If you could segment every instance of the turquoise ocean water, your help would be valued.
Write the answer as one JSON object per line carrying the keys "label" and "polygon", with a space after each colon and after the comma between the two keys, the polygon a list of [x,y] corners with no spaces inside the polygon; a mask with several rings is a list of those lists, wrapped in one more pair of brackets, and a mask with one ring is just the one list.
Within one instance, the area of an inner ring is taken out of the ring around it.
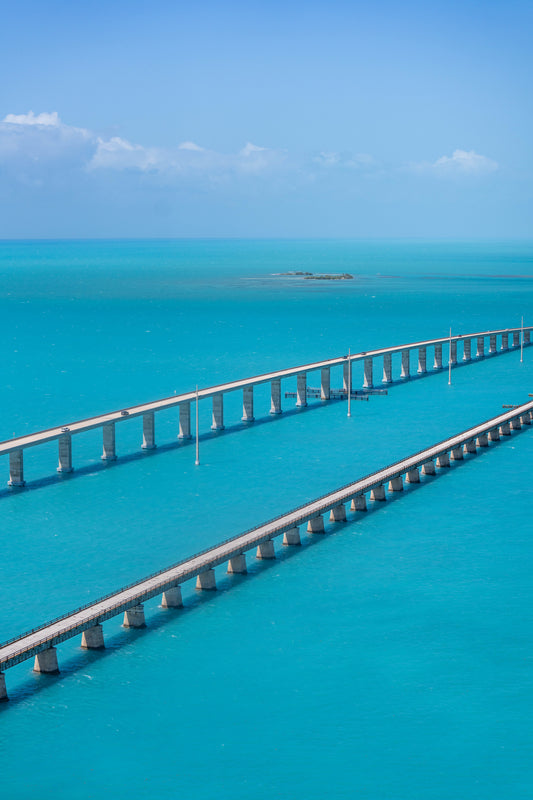
{"label": "turquoise ocean water", "polygon": [[[200,596],[186,585],[183,611],[162,611],[156,599],[147,604],[147,630],[124,631],[118,618],[105,623],[106,653],[84,653],[75,639],[58,647],[60,677],[34,675],[30,661],[6,672],[10,701],[0,709],[0,797],[9,799],[164,798],[364,798],[368,800],[530,799],[531,795],[531,598],[531,474],[533,431],[527,430],[349,523],[330,527],[327,537],[304,537],[303,548],[279,548],[276,562],[249,561],[249,575],[228,577],[217,570],[220,591]],[[241,241],[79,242],[4,242],[0,244],[0,315],[2,335],[0,439],[215,383],[370,348],[456,333],[533,323],[533,243]],[[226,432],[210,434],[210,403],[201,404],[201,467],[194,467],[194,445],[177,443],[177,411],[156,415],[157,452],[142,453],[139,419],[117,426],[118,463],[103,466],[100,432],[74,437],[74,475],[57,478],[55,444],[26,452],[26,491],[2,491],[8,476],[7,458],[0,465],[0,641],[25,630],[500,412],[503,403],[522,403],[533,390],[533,347],[492,358],[455,370],[449,387],[447,371],[391,388],[388,395],[354,403],[350,420],[344,402],[314,403],[296,413],[293,399],[282,400],[288,414],[270,419],[268,386],[255,391],[255,425],[241,425],[241,396],[231,394],[225,401]],[[324,283],[271,277],[286,270],[351,272],[354,282]],[[341,386],[341,373],[332,371],[332,387]],[[354,368],[354,385],[363,383],[360,367]]]}

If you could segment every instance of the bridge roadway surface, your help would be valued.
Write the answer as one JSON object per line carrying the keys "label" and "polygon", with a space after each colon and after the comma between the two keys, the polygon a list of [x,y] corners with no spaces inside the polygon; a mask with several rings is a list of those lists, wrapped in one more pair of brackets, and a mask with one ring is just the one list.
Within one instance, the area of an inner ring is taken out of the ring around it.
{"label": "bridge roadway surface", "polygon": [[227,561],[331,509],[371,490],[473,439],[525,414],[531,418],[533,405],[531,401],[469,429],[306,504],[178,563],[52,622],[47,623],[0,646],[0,673],[48,648],[68,639],[161,593]]}
{"label": "bridge roadway surface", "polygon": [[[197,399],[194,391],[135,406],[55,427],[24,436],[0,442],[0,455],[59,439],[64,434],[62,428],[68,427],[71,435],[100,427],[106,424],[119,422],[148,413],[170,408]],[[280,370],[199,390],[198,395],[199,400],[279,379],[293,377],[299,374],[344,364],[350,359],[352,363],[363,359],[446,343],[450,341],[450,337],[443,337],[352,354],[287,369]],[[518,327],[465,334],[451,337],[452,342],[494,335],[511,334],[523,331],[533,331],[533,325],[522,328]],[[129,412],[126,416],[122,415],[122,411]],[[517,349],[511,345],[508,350]],[[476,356],[470,360],[475,361]]]}

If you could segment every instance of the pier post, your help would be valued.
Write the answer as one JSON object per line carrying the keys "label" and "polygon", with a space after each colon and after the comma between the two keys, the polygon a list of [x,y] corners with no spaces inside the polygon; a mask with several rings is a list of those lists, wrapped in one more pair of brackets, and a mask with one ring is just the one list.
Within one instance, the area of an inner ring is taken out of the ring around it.
{"label": "pier post", "polygon": [[299,373],[297,376],[297,407],[307,407],[307,377],[306,373]]}
{"label": "pier post", "polygon": [[477,453],[477,449],[475,440],[473,439],[472,439],[464,443],[464,452],[467,453],[473,454]]}
{"label": "pier post", "polygon": [[385,353],[383,357],[383,383],[387,384],[392,382],[392,353]]}
{"label": "pier post", "polygon": [[240,554],[232,557],[228,562],[227,573],[230,574],[247,574],[247,569],[246,558],[245,554]]}
{"label": "pier post", "polygon": [[224,417],[223,398],[223,394],[221,393],[212,396],[212,421],[211,430],[224,430]]}
{"label": "pier post", "polygon": [[435,463],[433,460],[429,460],[422,465],[422,473],[425,475],[435,475],[436,473]]}
{"label": "pier post", "polygon": [[426,346],[418,348],[418,371],[417,369],[418,374],[425,374],[427,370],[426,366],[427,356]]}
{"label": "pier post", "polygon": [[97,624],[82,632],[81,647],[85,649],[104,649],[105,647],[103,633],[103,629],[101,624]]}
{"label": "pier post", "polygon": [[488,447],[488,435],[485,433],[478,435],[476,442],[477,447]]}
{"label": "pier post", "polygon": [[57,471],[61,473],[70,473],[73,471],[72,464],[72,439],[70,433],[67,433],[59,437],[58,442],[58,459],[59,461]]}
{"label": "pier post", "polygon": [[142,603],[140,603],[124,612],[123,627],[130,628],[141,628],[145,627],[145,620],[144,607]]}
{"label": "pier post", "polygon": [[401,380],[408,380],[410,376],[410,350],[403,350],[401,356]]}
{"label": "pier post", "polygon": [[391,479],[389,483],[389,492],[396,492],[403,491],[403,481],[402,476],[398,476]]}
{"label": "pier post", "polygon": [[522,426],[521,424],[520,417],[516,417],[511,420],[511,426],[512,430],[520,430]]}
{"label": "pier post", "polygon": [[531,425],[531,418],[529,412],[526,412],[526,413],[520,416],[520,421],[522,425]]}
{"label": "pier post", "polygon": [[346,522],[346,510],[344,504],[340,504],[340,505],[333,507],[330,512],[330,521],[335,522]]}
{"label": "pier post", "polygon": [[320,514],[319,516],[312,518],[308,521],[307,530],[310,533],[325,533],[323,518]]}
{"label": "pier post", "polygon": [[179,585],[167,589],[162,593],[162,597],[161,606],[164,608],[180,608],[183,606],[181,588]]}
{"label": "pier post", "polygon": [[406,472],[406,483],[420,483],[419,469],[416,467]]}
{"label": "pier post", "polygon": [[464,456],[463,455],[463,450],[462,446],[458,446],[458,447],[452,449],[451,452],[451,459],[455,461],[462,460],[463,460]]}
{"label": "pier post", "polygon": [[463,340],[463,361],[467,362],[471,360],[471,339],[467,338]]}
{"label": "pier post", "polygon": [[483,336],[479,336],[478,338],[477,336],[477,348],[476,357],[479,358],[483,358],[484,356],[484,338]]}
{"label": "pier post", "polygon": [[501,338],[501,350],[504,351],[508,349],[509,334],[507,333],[502,333]]}
{"label": "pier post", "polygon": [[457,340],[452,340],[451,342],[450,349],[450,353],[449,355],[452,366],[456,365],[457,363]]}
{"label": "pier post", "polygon": [[529,330],[524,330],[523,335],[524,338],[523,339],[524,344],[530,344],[531,340],[531,331]]}
{"label": "pier post", "polygon": [[450,467],[450,459],[449,454],[448,452],[440,454],[437,458],[436,463],[437,467],[442,468]]}
{"label": "pier post", "polygon": [[4,673],[0,672],[0,702],[4,702],[8,700],[8,697],[6,688],[5,677]]}
{"label": "pier post", "polygon": [[49,647],[36,655],[35,658],[33,672],[52,674],[58,674],[59,670],[56,651],[55,647]]}
{"label": "pier post", "polygon": [[256,559],[262,559],[267,560],[276,558],[274,546],[274,543],[271,539],[258,545],[256,553]]}
{"label": "pier post", "polygon": [[488,436],[489,436],[489,440],[494,442],[500,440],[500,433],[498,428],[493,428],[495,429],[490,430]]}
{"label": "pier post", "polygon": [[512,341],[513,347],[519,347],[520,345],[520,331],[514,331],[512,335]]}
{"label": "pier post", "polygon": [[373,388],[373,358],[369,357],[364,359],[364,388]]}
{"label": "pier post", "polygon": [[102,426],[103,442],[103,450],[101,459],[105,461],[116,461],[115,428],[115,422],[110,423],[107,423]]}
{"label": "pier post", "polygon": [[23,449],[10,452],[9,457],[9,469],[10,475],[8,485],[14,487],[21,487],[25,486],[23,464]]}
{"label": "pier post", "polygon": [[328,367],[321,370],[321,400],[330,400],[330,368]]}
{"label": "pier post", "polygon": [[434,349],[434,370],[438,370],[442,369],[442,350],[443,348],[442,343],[436,343]]}
{"label": "pier post", "polygon": [[511,431],[510,424],[509,422],[505,422],[500,426],[499,431],[500,435],[509,436],[511,435]]}
{"label": "pier post", "polygon": [[243,411],[242,422],[254,422],[254,390],[253,386],[247,386],[243,388]]}
{"label": "pier post", "polygon": [[366,498],[364,494],[356,496],[352,499],[351,508],[352,511],[358,511],[365,512],[367,511]]}
{"label": "pier post", "polygon": [[285,546],[296,546],[301,545],[300,533],[298,527],[294,527],[284,532],[282,543]]}
{"label": "pier post", "polygon": [[281,379],[276,379],[271,382],[271,405],[270,414],[275,415],[279,415],[282,413],[281,400]]}
{"label": "pier post", "polygon": [[213,591],[217,589],[214,569],[209,569],[199,573],[197,577],[196,585],[196,589],[201,590]]}
{"label": "pier post", "polygon": [[352,387],[350,382],[351,380],[352,371],[351,366],[347,359],[343,364],[343,389],[347,396],[349,391],[351,391]]}
{"label": "pier post", "polygon": [[490,335],[489,344],[489,354],[491,354],[496,353],[497,349],[496,334],[492,334]]}
{"label": "pier post", "polygon": [[374,501],[385,501],[386,499],[385,489],[384,486],[380,484],[380,485],[376,486],[371,490],[370,499]]}
{"label": "pier post", "polygon": [[179,432],[178,439],[191,439],[191,407],[190,400],[179,404]]}
{"label": "pier post", "polygon": [[143,415],[143,438],[142,449],[147,450],[151,450],[156,448],[155,439],[155,416],[154,412],[148,412]]}

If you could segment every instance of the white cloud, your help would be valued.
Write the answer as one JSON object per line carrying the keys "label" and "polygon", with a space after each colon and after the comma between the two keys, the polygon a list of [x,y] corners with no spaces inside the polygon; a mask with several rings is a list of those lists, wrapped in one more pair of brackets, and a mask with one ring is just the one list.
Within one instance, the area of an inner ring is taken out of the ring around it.
{"label": "white cloud", "polygon": [[203,152],[204,148],[191,141],[186,141],[181,143],[178,147],[178,149],[191,151],[198,152]]}
{"label": "white cloud", "polygon": [[265,152],[268,148],[258,146],[248,142],[245,146],[240,152],[243,157],[247,157],[251,156],[256,153]]}
{"label": "white cloud", "polygon": [[442,176],[463,175],[478,175],[487,174],[498,169],[498,163],[492,159],[477,153],[474,150],[468,151],[457,149],[449,156],[442,156],[432,163],[422,163],[414,165],[414,169],[422,171],[429,172]]}
{"label": "white cloud", "polygon": [[7,114],[3,121],[5,123],[12,125],[37,125],[59,127],[61,123],[57,112],[43,112],[35,115],[33,111],[29,111],[27,114],[22,114],[18,115],[14,114]]}
{"label": "white cloud", "polygon": [[313,157],[313,162],[325,168],[367,169],[374,168],[378,166],[372,156],[364,153],[350,154],[352,153],[342,153],[331,151],[322,151]]}

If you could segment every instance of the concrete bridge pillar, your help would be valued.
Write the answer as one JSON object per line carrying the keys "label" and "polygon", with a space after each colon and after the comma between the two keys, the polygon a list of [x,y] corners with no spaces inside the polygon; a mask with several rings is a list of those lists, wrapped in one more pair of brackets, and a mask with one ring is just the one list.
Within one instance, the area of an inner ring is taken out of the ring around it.
{"label": "concrete bridge pillar", "polygon": [[269,540],[258,545],[256,553],[256,559],[262,559],[267,560],[276,558],[274,544],[273,540]]}
{"label": "concrete bridge pillar", "polygon": [[452,449],[451,452],[451,459],[455,461],[462,460],[463,460],[464,456],[463,455],[463,450],[462,446],[458,446],[458,447]]}
{"label": "concrete bridge pillar", "polygon": [[476,443],[478,447],[488,447],[488,434],[484,433],[477,437]]}
{"label": "concrete bridge pillar", "polygon": [[320,514],[319,516],[309,519],[307,527],[307,531],[311,533],[324,533],[324,523],[323,518]]}
{"label": "concrete bridge pillar", "polygon": [[0,672],[0,702],[4,702],[8,700],[8,697],[6,688],[5,677],[4,673]]}
{"label": "concrete bridge pillar", "polygon": [[340,505],[333,507],[330,512],[330,521],[335,522],[346,522],[346,510],[344,504],[340,504]]}
{"label": "concrete bridge pillar", "polygon": [[365,495],[360,495],[352,498],[351,509],[353,511],[359,511],[363,512],[367,511],[366,499]]}
{"label": "concrete bridge pillar", "polygon": [[364,359],[364,388],[373,388],[373,358],[369,357]]}
{"label": "concrete bridge pillar", "polygon": [[452,365],[456,365],[457,363],[457,340],[452,340],[451,343],[450,348],[450,352],[449,357]]}
{"label": "concrete bridge pillar", "polygon": [[418,350],[418,368],[417,372],[420,374],[426,373],[427,369],[426,365],[427,359],[427,352],[426,347],[420,347]]}
{"label": "concrete bridge pillar", "polygon": [[190,400],[179,404],[179,434],[178,438],[183,439],[191,439],[191,405]]}
{"label": "concrete bridge pillar", "polygon": [[376,501],[385,501],[386,499],[385,489],[383,485],[378,485],[371,490],[370,499]]}
{"label": "concrete bridge pillar", "polygon": [[509,334],[507,333],[502,333],[501,340],[501,350],[503,351],[508,349]]}
{"label": "concrete bridge pillar", "polygon": [[497,351],[496,334],[492,334],[490,335],[489,344],[489,354],[493,354]]}
{"label": "concrete bridge pillar", "polygon": [[155,439],[155,416],[154,412],[148,412],[143,415],[143,438],[142,449],[151,450],[156,448]]}
{"label": "concrete bridge pillar", "polygon": [[490,430],[488,435],[490,441],[499,441],[500,439],[500,433],[498,428],[493,428],[495,429]]}
{"label": "concrete bridge pillar", "polygon": [[212,421],[211,430],[224,430],[224,404],[223,393],[212,396]]}
{"label": "concrete bridge pillar", "polygon": [[242,421],[247,422],[254,422],[254,391],[253,386],[248,386],[243,388],[243,412]]}
{"label": "concrete bridge pillar", "polygon": [[299,373],[297,376],[297,401],[296,405],[299,407],[303,407],[307,406],[307,377],[306,373]]}
{"label": "concrete bridge pillar", "polygon": [[448,452],[440,454],[437,458],[436,463],[437,467],[442,468],[450,467],[450,457]]}
{"label": "concrete bridge pillar", "polygon": [[203,572],[200,572],[197,577],[196,589],[201,590],[213,591],[217,589],[214,569],[210,569]]}
{"label": "concrete bridge pillar", "polygon": [[443,364],[442,363],[442,347],[443,349],[442,343],[436,343],[434,349],[434,370],[438,370],[442,369]]}
{"label": "concrete bridge pillar", "polygon": [[161,606],[164,608],[180,608],[183,606],[181,588],[179,585],[166,589],[162,594],[162,599]]}
{"label": "concrete bridge pillar", "polygon": [[323,368],[321,371],[321,400],[330,400],[330,368]]}
{"label": "concrete bridge pillar", "polygon": [[431,460],[426,462],[422,465],[422,473],[425,475],[435,475],[436,473],[435,462]]}
{"label": "concrete bridge pillar", "polygon": [[383,357],[383,383],[387,384],[392,382],[392,353],[385,353]]}
{"label": "concrete bridge pillar", "polygon": [[284,532],[282,544],[285,546],[296,546],[301,545],[300,533],[299,532],[299,527],[295,527]]}
{"label": "concrete bridge pillar", "polygon": [[526,412],[526,413],[520,416],[520,421],[522,425],[531,425],[531,418],[529,412]]}
{"label": "concrete bridge pillar", "polygon": [[276,379],[271,382],[271,405],[270,414],[275,415],[279,415],[282,413],[281,400],[281,379]]}
{"label": "concrete bridge pillar", "polygon": [[389,492],[396,492],[403,491],[403,481],[402,476],[398,476],[394,478],[389,482]]}
{"label": "concrete bridge pillar", "polygon": [[42,651],[35,656],[33,671],[39,673],[58,674],[59,672],[56,649],[51,647]]}
{"label": "concrete bridge pillar", "polygon": [[81,647],[85,649],[103,649],[105,648],[102,625],[97,624],[82,632]]}
{"label": "concrete bridge pillar", "polygon": [[524,344],[530,344],[531,338],[531,331],[529,330],[524,330],[523,335],[524,339],[523,337]]}
{"label": "concrete bridge pillar", "polygon": [[467,362],[471,360],[471,339],[467,338],[463,340],[463,361]]}
{"label": "concrete bridge pillar", "polygon": [[59,437],[58,442],[58,457],[59,461],[57,471],[61,473],[70,473],[73,471],[72,464],[72,439],[70,433],[67,433]]}
{"label": "concrete bridge pillar", "polygon": [[17,487],[21,487],[25,486],[23,464],[23,449],[10,452],[9,457],[9,469],[10,475],[8,483],[9,486]]}
{"label": "concrete bridge pillar", "polygon": [[406,475],[406,482],[409,483],[419,483],[420,481],[419,469],[415,467],[407,472]]}
{"label": "concrete bridge pillar", "polygon": [[477,453],[477,449],[475,440],[473,439],[472,439],[464,443],[464,452],[472,454],[473,453]]}
{"label": "concrete bridge pillar", "polygon": [[513,347],[519,347],[520,345],[520,331],[514,331],[513,334],[513,340],[512,338]]}
{"label": "concrete bridge pillar", "polygon": [[103,450],[101,459],[105,461],[116,461],[115,431],[115,422],[110,423],[107,423],[102,426],[103,442]]}
{"label": "concrete bridge pillar", "polygon": [[232,557],[228,562],[227,573],[230,574],[247,574],[247,569],[246,558],[245,554],[240,554]]}
{"label": "concrete bridge pillar", "polygon": [[505,422],[500,426],[499,431],[500,435],[509,436],[511,435],[511,431],[510,424],[509,422]]}
{"label": "concrete bridge pillar", "polygon": [[401,379],[408,380],[410,376],[410,350],[403,350],[401,356]]}
{"label": "concrete bridge pillar", "polygon": [[141,628],[145,627],[145,618],[144,607],[142,603],[141,603],[125,611],[123,622],[123,627],[130,628]]}
{"label": "concrete bridge pillar", "polygon": [[343,363],[343,389],[346,394],[352,389],[351,382],[351,378],[352,372],[351,365],[348,360]]}
{"label": "concrete bridge pillar", "polygon": [[476,357],[479,358],[483,358],[484,356],[484,338],[483,336],[479,336],[478,338],[477,336],[477,348]]}
{"label": "concrete bridge pillar", "polygon": [[522,426],[521,424],[520,417],[516,417],[511,420],[511,426],[512,430],[520,430]]}

